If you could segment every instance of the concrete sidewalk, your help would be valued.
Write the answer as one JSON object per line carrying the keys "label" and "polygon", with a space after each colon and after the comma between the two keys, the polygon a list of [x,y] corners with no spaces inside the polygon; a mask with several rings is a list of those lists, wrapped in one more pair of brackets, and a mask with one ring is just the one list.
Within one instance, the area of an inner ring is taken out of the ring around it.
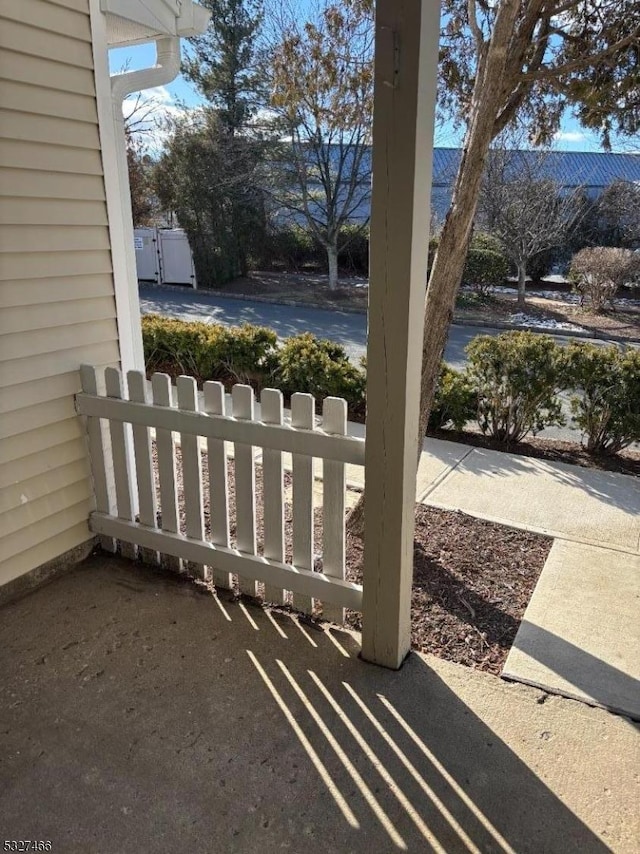
{"label": "concrete sidewalk", "polygon": [[640,556],[556,539],[535,589],[504,667],[503,676],[548,690],[640,720]]}
{"label": "concrete sidewalk", "polygon": [[431,657],[412,654],[398,673],[367,665],[358,659],[358,638],[342,630],[312,630],[292,616],[213,597],[174,576],[111,557],[97,557],[0,611],[0,810],[4,839],[48,839],[59,854],[198,851],[243,854],[304,851],[308,854],[358,854],[362,852],[504,852],[562,854],[631,854],[637,850],[637,732],[625,719]]}
{"label": "concrete sidewalk", "polygon": [[[418,468],[416,501],[432,506],[461,511],[470,515],[518,528],[546,534],[553,537],[640,554],[640,481],[635,477],[484,449],[438,439],[427,438]],[[353,488],[362,489],[364,485],[364,469],[347,465],[347,482]],[[349,422],[349,435],[364,436],[363,425]],[[322,477],[321,461],[316,461],[315,477]]]}
{"label": "concrete sidewalk", "polygon": [[[427,505],[458,511],[513,527],[550,535],[556,540],[529,604],[502,675],[640,720],[640,483],[633,477],[493,451],[427,438],[418,469],[416,500]],[[349,467],[348,482],[360,489],[364,484],[364,470]]]}
{"label": "concrete sidewalk", "polygon": [[429,439],[426,443],[419,470],[417,500],[433,506],[456,510],[518,528],[544,533],[557,538],[613,548],[637,554],[640,550],[640,482],[634,477],[478,448]]}
{"label": "concrete sidewalk", "polygon": [[640,720],[640,484],[637,478],[428,439],[419,467],[417,500],[432,506],[456,510],[514,527],[547,534],[556,539],[529,604],[504,669],[504,676]]}

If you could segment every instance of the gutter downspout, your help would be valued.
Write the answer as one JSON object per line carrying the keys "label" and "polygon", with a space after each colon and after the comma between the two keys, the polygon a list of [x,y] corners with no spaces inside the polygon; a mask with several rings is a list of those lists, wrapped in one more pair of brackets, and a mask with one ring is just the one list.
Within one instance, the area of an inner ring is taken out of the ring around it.
{"label": "gutter downspout", "polygon": [[155,43],[156,49],[156,65],[149,68],[117,74],[111,77],[111,88],[115,106],[121,107],[125,97],[135,91],[140,91],[169,83],[178,75],[180,68],[180,38],[176,37],[158,38]]}
{"label": "gutter downspout", "polygon": [[133,238],[134,231],[130,199],[130,190],[126,146],[125,122],[123,114],[123,101],[129,94],[169,83],[178,75],[180,68],[180,37],[169,37],[156,39],[156,65],[149,68],[113,75],[111,79],[112,108],[115,134],[119,197],[120,201],[124,239],[124,245],[120,247],[125,259],[127,292],[119,295],[123,302],[128,303],[128,310],[118,315],[130,317],[131,328],[129,337],[132,342],[133,350],[129,364],[122,364],[123,373],[132,369],[145,371],[135,253]]}

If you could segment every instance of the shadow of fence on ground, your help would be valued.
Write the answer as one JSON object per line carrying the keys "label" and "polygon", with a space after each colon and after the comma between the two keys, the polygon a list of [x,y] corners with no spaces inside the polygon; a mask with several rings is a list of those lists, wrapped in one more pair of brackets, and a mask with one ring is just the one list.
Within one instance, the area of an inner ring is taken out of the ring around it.
{"label": "shadow of fence on ground", "polygon": [[[194,586],[117,559],[95,559],[82,570],[63,577],[32,596],[3,609],[0,646],[5,686],[14,699],[7,710],[0,807],[7,835],[36,834],[43,838],[71,839],[71,850],[131,851],[137,838],[146,852],[186,850],[199,843],[201,850],[236,852],[284,850],[314,852],[399,851],[604,852],[609,850],[513,749],[417,655],[411,655],[400,672],[386,671],[359,661],[357,641],[347,632],[318,630],[290,615],[198,593]],[[487,707],[502,702],[504,686],[487,680]],[[537,763],[560,761],[556,748]],[[65,620],[55,634],[50,627],[62,613]]]}

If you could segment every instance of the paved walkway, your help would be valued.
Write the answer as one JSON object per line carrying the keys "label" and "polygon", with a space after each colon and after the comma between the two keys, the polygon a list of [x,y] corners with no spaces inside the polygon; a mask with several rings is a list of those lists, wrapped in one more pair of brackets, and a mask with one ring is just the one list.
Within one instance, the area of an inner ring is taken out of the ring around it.
{"label": "paved walkway", "polygon": [[563,539],[640,554],[640,481],[635,477],[601,471],[435,440],[428,440],[419,471],[417,501],[448,509],[458,509],[468,514]]}
{"label": "paved walkway", "polygon": [[553,536],[556,540],[536,587],[504,669],[503,676],[640,719],[640,482],[636,478],[428,439],[419,469],[417,500],[433,506],[458,510],[483,518]]}
{"label": "paved walkway", "polygon": [[171,576],[111,557],[97,557],[0,611],[0,813],[4,838],[51,840],[55,853],[182,852],[356,854],[363,852],[503,852],[562,854],[637,853],[637,731],[626,719],[572,702],[431,657],[413,654],[398,673],[367,665],[358,660],[358,639],[343,631],[313,631],[293,617],[199,593],[197,587]]}
{"label": "paved walkway", "polygon": [[[559,463],[555,463],[428,438],[419,464],[416,499],[428,505],[462,512],[499,523],[552,536],[556,540],[533,595],[505,667],[503,676],[640,719],[640,483],[637,478]],[[361,468],[348,467],[349,484],[362,488],[365,474]],[[362,425],[351,425],[351,431],[362,435]]]}

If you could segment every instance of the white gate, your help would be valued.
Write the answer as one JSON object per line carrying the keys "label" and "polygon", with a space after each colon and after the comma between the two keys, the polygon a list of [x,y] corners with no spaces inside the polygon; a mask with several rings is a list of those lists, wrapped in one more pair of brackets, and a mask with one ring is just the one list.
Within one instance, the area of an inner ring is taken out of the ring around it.
{"label": "white gate", "polygon": [[[83,392],[76,397],[77,412],[86,417],[96,502],[89,524],[94,533],[129,544],[123,551],[130,555],[140,548],[144,558],[156,562],[159,555],[172,556],[174,565],[183,561],[188,570],[222,588],[231,588],[236,575],[240,592],[256,597],[256,582],[264,582],[264,599],[311,614],[320,602],[324,617],[341,623],[345,607],[362,610],[362,586],[346,580],[345,531],[345,464],[364,465],[365,440],[346,435],[347,409],[344,399],[328,398],[323,401],[321,428],[315,426],[315,399],[309,394],[293,394],[291,402],[291,425],[283,423],[283,393],[269,388],[261,392],[261,421],[255,418],[253,389],[241,384],[232,389],[232,413],[226,414],[224,386],[216,382],[204,383],[204,412],[199,411],[197,385],[192,377],[182,376],[177,379],[177,407],[174,403],[169,376],[155,373],[151,381],[151,403],[145,375],[135,370],[127,374],[128,400],[119,369],[107,368],[104,373],[106,396],[98,394],[97,369],[84,365],[81,370]],[[229,471],[233,472],[235,504],[235,545],[230,534]],[[258,468],[262,485],[262,519],[260,539],[256,516],[256,476]],[[322,554],[317,554],[315,504],[322,508]],[[322,459],[322,497],[314,489],[314,458]],[[290,499],[285,481],[284,454],[291,454]],[[137,491],[139,515],[134,518],[132,485]],[[128,430],[133,432],[134,461],[129,457]],[[107,473],[113,468],[115,490],[109,490]],[[233,463],[229,463],[227,442],[233,444]],[[288,521],[284,518],[290,500],[292,513]],[[262,451],[259,465],[256,459],[256,448]],[[203,463],[209,475],[203,483]],[[287,540],[290,539],[290,557],[287,561]],[[180,437],[178,454],[175,434]]]}
{"label": "white gate", "polygon": [[197,287],[192,255],[186,233],[180,229],[169,230],[159,229],[158,234],[158,242],[161,264],[161,282],[165,284],[183,284]]}
{"label": "white gate", "polygon": [[140,227],[134,229],[134,243],[138,281],[154,282],[159,284],[186,285],[197,288],[193,258],[186,233],[181,229],[163,229],[152,227]]}
{"label": "white gate", "polygon": [[160,282],[160,263],[157,236],[157,229],[152,227],[139,227],[134,230],[134,243],[137,272],[137,278],[141,281],[152,281],[158,283]]}

